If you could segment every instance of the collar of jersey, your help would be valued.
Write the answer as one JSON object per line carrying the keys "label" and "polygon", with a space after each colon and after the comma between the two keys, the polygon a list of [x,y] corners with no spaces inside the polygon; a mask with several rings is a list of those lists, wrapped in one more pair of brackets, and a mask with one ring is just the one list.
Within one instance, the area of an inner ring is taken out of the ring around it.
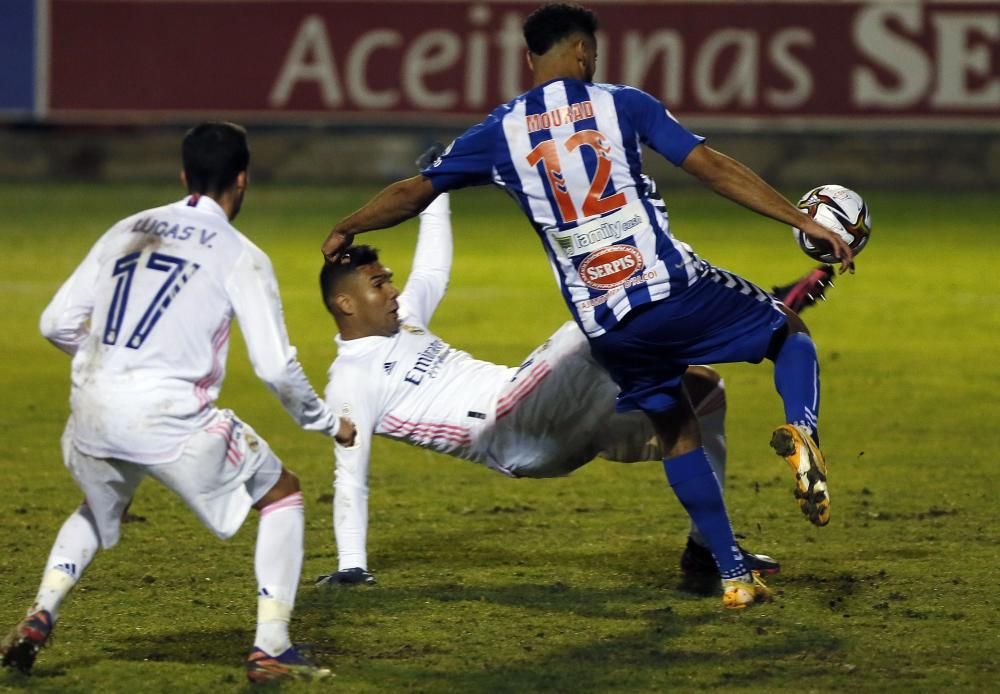
{"label": "collar of jersey", "polygon": [[386,341],[393,338],[381,336],[368,336],[346,340],[342,338],[340,334],[337,334],[334,339],[337,346],[338,356],[347,356],[363,354],[376,349]]}
{"label": "collar of jersey", "polygon": [[[192,208],[204,213],[215,214],[228,222],[228,217],[222,207],[212,198],[206,195],[200,195],[196,204]],[[178,203],[187,206],[193,195],[188,195]]]}
{"label": "collar of jersey", "polygon": [[540,84],[532,88],[530,91],[546,88],[545,87],[556,82],[567,81],[580,82],[584,84],[591,84],[575,78],[569,77],[556,77]]}

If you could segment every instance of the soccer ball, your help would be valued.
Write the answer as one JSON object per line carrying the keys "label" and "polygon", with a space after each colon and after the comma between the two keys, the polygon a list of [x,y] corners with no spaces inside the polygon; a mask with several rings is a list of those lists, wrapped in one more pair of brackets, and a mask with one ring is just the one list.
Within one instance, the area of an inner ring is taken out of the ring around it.
{"label": "soccer ball", "polygon": [[[856,256],[866,245],[870,237],[871,229],[871,216],[866,204],[860,195],[845,187],[833,184],[820,186],[811,190],[800,199],[797,206],[822,225],[830,229],[840,236],[851,248]],[[793,233],[800,248],[811,258],[826,263],[834,263],[838,261],[830,244],[809,238],[798,229],[793,227]]]}

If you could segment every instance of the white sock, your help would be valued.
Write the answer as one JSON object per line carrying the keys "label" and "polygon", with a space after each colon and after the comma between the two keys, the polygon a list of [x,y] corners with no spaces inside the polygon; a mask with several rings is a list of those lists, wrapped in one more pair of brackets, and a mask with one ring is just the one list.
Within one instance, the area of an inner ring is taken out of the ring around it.
{"label": "white sock", "polygon": [[[724,402],[721,407],[698,417],[699,424],[701,428],[703,446],[712,469],[721,487],[724,491],[726,464],[726,460],[725,409]],[[708,546],[706,541],[696,526],[692,523],[689,535],[696,543],[704,547]]]}
{"label": "white sock", "polygon": [[39,610],[46,610],[51,613],[54,622],[57,618],[60,604],[69,593],[93,558],[99,548],[100,542],[93,516],[89,508],[84,504],[68,517],[62,526],[52,547],[38,592],[29,614]]}
{"label": "white sock", "polygon": [[304,506],[301,492],[297,492],[269,505],[261,510],[255,556],[255,568],[258,585],[258,620],[254,645],[271,655],[279,655],[292,645],[289,635],[289,624],[294,604],[304,556]]}

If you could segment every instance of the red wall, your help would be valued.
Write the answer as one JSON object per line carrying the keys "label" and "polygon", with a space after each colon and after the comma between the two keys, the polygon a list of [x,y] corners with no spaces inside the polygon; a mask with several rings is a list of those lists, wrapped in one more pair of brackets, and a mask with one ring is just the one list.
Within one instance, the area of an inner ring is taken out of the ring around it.
{"label": "red wall", "polygon": [[[55,120],[148,121],[207,114],[279,122],[304,118],[331,122],[472,121],[529,86],[519,25],[537,3],[391,2],[220,0],[50,0],[49,117]],[[599,80],[634,84],[658,96],[683,119],[725,123],[890,126],[903,122],[995,129],[1000,127],[1000,2],[747,2],[595,3],[602,25]]]}

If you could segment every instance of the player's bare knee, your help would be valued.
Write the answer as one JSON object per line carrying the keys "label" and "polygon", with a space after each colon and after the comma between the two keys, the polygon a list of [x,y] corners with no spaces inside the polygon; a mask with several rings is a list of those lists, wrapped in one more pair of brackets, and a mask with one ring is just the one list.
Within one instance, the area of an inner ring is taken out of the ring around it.
{"label": "player's bare knee", "polygon": [[771,361],[775,361],[789,336],[799,333],[809,336],[810,334],[808,329],[800,317],[785,306],[783,304],[781,307],[787,319],[786,324],[773,333],[765,357]]}
{"label": "player's bare knee", "polygon": [[660,441],[661,450],[665,458],[675,457],[691,451],[699,447],[702,443],[698,424],[693,412],[687,403],[683,403],[668,412],[657,413],[647,412]]}
{"label": "player's bare knee", "polygon": [[809,335],[809,331],[806,325],[800,316],[782,304],[782,309],[786,316],[788,327],[788,334],[801,333]]}
{"label": "player's bare knee", "polygon": [[282,497],[299,492],[301,488],[299,479],[296,474],[283,467],[280,477],[274,488],[282,492]]}
{"label": "player's bare knee", "polygon": [[684,385],[688,392],[695,411],[701,414],[701,407],[710,401],[714,409],[725,406],[724,382],[720,373],[711,367],[702,365],[694,365],[687,368],[683,378]]}
{"label": "player's bare knee", "polygon": [[668,446],[664,436],[661,436],[661,449],[664,459],[672,458],[684,455],[698,448],[702,445],[700,435],[692,433],[675,435]]}
{"label": "player's bare knee", "polygon": [[281,473],[275,483],[268,492],[255,503],[253,507],[258,510],[260,510],[286,497],[299,492],[301,488],[299,480],[297,476],[289,470],[282,468]]}

